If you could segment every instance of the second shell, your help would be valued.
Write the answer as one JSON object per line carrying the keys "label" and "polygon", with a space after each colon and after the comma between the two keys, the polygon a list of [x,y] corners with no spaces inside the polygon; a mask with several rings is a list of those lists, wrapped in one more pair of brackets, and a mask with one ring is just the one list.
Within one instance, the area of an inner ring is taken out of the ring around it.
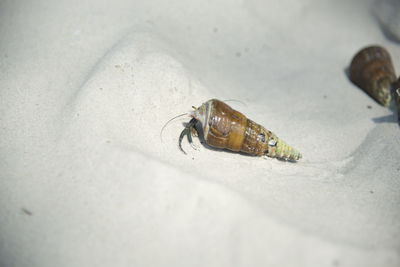
{"label": "second shell", "polygon": [[365,91],[383,106],[389,106],[391,99],[391,86],[394,81],[396,81],[396,76],[390,55],[387,50],[382,47],[376,46],[369,46],[359,51],[354,57],[350,65],[350,80]]}

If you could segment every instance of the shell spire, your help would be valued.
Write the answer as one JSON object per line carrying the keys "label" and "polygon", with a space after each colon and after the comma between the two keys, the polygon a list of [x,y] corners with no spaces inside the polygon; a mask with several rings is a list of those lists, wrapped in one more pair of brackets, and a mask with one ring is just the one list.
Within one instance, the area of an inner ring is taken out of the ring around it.
{"label": "shell spire", "polygon": [[391,99],[391,95],[392,83],[396,80],[396,76],[390,55],[385,48],[378,46],[369,46],[359,51],[353,58],[349,69],[351,81],[365,91],[379,103],[384,106],[389,106]]}
{"label": "shell spire", "polygon": [[274,134],[274,133],[270,132],[270,137],[268,141],[268,150],[265,151],[265,155],[271,157],[276,157],[276,158],[285,160],[294,161],[301,159],[302,157],[301,153],[289,145]]}

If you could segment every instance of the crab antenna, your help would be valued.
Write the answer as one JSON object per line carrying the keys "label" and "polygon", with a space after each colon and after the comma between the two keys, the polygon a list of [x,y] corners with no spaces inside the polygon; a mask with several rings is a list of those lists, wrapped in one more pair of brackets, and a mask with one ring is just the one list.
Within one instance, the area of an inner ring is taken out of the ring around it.
{"label": "crab antenna", "polygon": [[227,100],[223,100],[223,102],[237,102],[241,104],[246,107],[247,107],[247,104],[245,102],[235,99],[225,99]]}
{"label": "crab antenna", "polygon": [[160,138],[161,142],[163,141],[162,138],[162,133],[166,126],[173,120],[179,117],[186,115],[188,115],[188,113],[185,113],[178,115],[172,118],[165,123],[160,132]]}

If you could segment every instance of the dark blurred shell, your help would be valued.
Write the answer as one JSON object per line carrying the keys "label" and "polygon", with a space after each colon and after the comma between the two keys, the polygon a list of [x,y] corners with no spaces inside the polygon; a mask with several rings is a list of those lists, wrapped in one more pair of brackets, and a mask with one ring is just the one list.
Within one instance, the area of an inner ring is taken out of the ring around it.
{"label": "dark blurred shell", "polygon": [[387,50],[378,46],[371,46],[363,49],[354,56],[350,65],[350,80],[364,90],[378,102],[384,106],[389,106],[391,98],[391,85],[396,79],[394,68],[389,54]]}

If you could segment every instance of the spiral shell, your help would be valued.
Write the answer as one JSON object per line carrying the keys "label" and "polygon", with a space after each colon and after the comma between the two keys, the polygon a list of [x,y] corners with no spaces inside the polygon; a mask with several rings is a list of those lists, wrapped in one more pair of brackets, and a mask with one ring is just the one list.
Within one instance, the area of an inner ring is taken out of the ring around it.
{"label": "spiral shell", "polygon": [[264,155],[281,159],[294,161],[299,159],[303,156],[299,152],[284,142],[273,133],[257,123],[247,118],[241,113],[233,109],[225,103],[216,99],[211,99],[203,104],[198,108],[196,108],[192,115],[194,119],[200,122],[204,139],[208,145],[218,148],[228,149],[237,152],[243,152],[251,155],[260,156]]}
{"label": "spiral shell", "polygon": [[391,84],[396,80],[396,76],[390,55],[387,50],[382,47],[376,46],[369,46],[359,51],[354,57],[350,65],[350,80],[365,91],[379,103],[384,106],[389,106],[391,99]]}

